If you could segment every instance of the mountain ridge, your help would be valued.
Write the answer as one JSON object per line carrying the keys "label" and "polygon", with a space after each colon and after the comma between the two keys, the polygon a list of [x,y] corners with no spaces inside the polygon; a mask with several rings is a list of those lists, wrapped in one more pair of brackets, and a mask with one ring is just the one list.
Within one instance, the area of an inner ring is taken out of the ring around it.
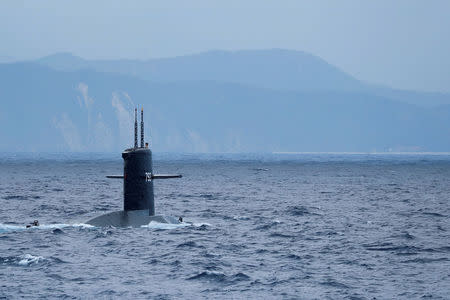
{"label": "mountain ridge", "polygon": [[[198,80],[206,80],[235,83],[261,88],[280,90],[305,91],[323,91],[323,90],[372,93],[395,100],[426,107],[437,106],[443,104],[450,104],[450,94],[438,92],[430,92],[401,90],[383,86],[378,86],[362,82],[322,59],[306,52],[300,51],[277,49],[269,49],[265,50],[251,50],[229,51],[216,50],[191,55],[143,60],[130,59],[108,60],[87,60],[68,53],[60,53],[44,57],[35,61],[40,64],[45,65],[57,70],[73,70],[88,69],[110,73],[116,73],[133,76],[144,80],[164,82]],[[256,71],[247,66],[258,64],[266,64],[262,71]],[[306,65],[308,68],[294,69],[299,65]],[[200,71],[192,72],[199,66],[203,66]],[[222,62],[214,63],[215,59]],[[264,61],[271,61],[269,64]],[[284,76],[279,76],[280,72]]]}
{"label": "mountain ridge", "polygon": [[92,70],[60,71],[34,63],[16,63],[12,64],[0,64],[0,129],[0,151],[36,151],[115,152],[132,145],[132,110],[138,104],[145,106],[146,136],[155,151],[162,152],[305,152],[341,151],[345,152],[404,151],[448,151],[450,147],[450,110],[434,108],[424,108],[365,92],[325,91],[283,91],[260,88],[241,84],[207,81],[154,82],[116,73],[97,72]]}
{"label": "mountain ridge", "polygon": [[284,90],[359,90],[362,84],[357,80],[321,59],[307,52],[277,49],[270,50],[212,51],[192,55],[145,60],[86,60],[66,53],[48,56],[36,61],[58,70],[76,70],[87,68],[94,70],[132,75],[146,80],[155,81],[209,80],[234,83],[240,83],[257,87],[263,87]]}

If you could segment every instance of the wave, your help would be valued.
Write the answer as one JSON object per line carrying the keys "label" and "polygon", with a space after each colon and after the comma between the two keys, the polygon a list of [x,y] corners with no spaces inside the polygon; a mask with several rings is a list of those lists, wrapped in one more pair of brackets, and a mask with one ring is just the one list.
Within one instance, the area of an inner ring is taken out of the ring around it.
{"label": "wave", "polygon": [[329,279],[319,283],[322,285],[328,286],[340,289],[348,289],[351,288],[347,285],[339,282],[332,279]]}
{"label": "wave", "polygon": [[[250,217],[245,215],[237,215],[239,216],[235,216],[231,217],[231,219],[240,221],[241,220],[250,220]],[[230,219],[230,217],[226,216],[225,215],[224,219]]]}
{"label": "wave", "polygon": [[152,220],[149,224],[145,225],[141,225],[141,228],[161,229],[166,229],[164,230],[170,229],[174,229],[181,228],[189,226],[191,226],[191,224],[186,222],[182,222],[178,224],[164,223],[157,222],[153,221]]}
{"label": "wave", "polygon": [[199,227],[212,226],[208,223],[197,223],[185,222],[181,222],[177,224],[163,223],[152,221],[149,224],[145,225],[141,225],[141,229],[142,228],[161,229],[166,230],[182,228],[190,226]]}
{"label": "wave", "polygon": [[0,264],[5,265],[28,266],[36,264],[47,260],[44,257],[40,256],[36,256],[29,254],[24,254],[24,255],[5,257],[0,257]]}
{"label": "wave", "polygon": [[87,224],[83,223],[67,224],[41,224],[38,226],[34,226],[26,229],[26,225],[16,225],[6,224],[0,223],[0,233],[4,233],[21,231],[28,230],[46,230],[61,229],[69,227],[80,228],[94,228],[94,226]]}
{"label": "wave", "polygon": [[274,232],[269,235],[269,237],[280,238],[294,238],[295,236],[279,232]]}
{"label": "wave", "polygon": [[[57,233],[61,233],[60,229],[69,228],[80,228],[84,229],[97,228],[94,226],[89,224],[81,223],[68,224],[64,223],[52,224],[41,224],[38,226],[34,226],[27,228],[26,225],[22,225],[8,224],[0,223],[0,234],[5,233],[22,231],[29,230],[53,230]],[[203,228],[207,226],[212,226],[208,223],[198,223],[184,222],[177,224],[160,223],[153,221],[146,225],[140,226],[144,228],[161,229],[175,229],[190,226],[198,227]]]}
{"label": "wave", "polygon": [[320,214],[316,213],[311,211],[311,209],[316,209],[318,208],[312,207],[309,210],[307,207],[299,205],[295,205],[297,206],[292,206],[288,207],[287,212],[289,214],[293,216],[305,216],[309,215],[320,216]]}
{"label": "wave", "polygon": [[418,257],[420,258],[416,258],[408,260],[402,261],[402,263],[419,263],[423,264],[428,263],[439,262],[448,261],[449,259],[445,257],[438,258],[434,258]]}
{"label": "wave", "polygon": [[369,251],[383,251],[392,252],[396,254],[397,255],[403,255],[401,256],[410,255],[415,255],[421,253],[431,253],[440,252],[439,249],[420,247],[422,246],[407,245],[403,244],[397,245],[389,242],[387,243],[381,243],[367,244],[363,245],[364,248]]}
{"label": "wave", "polygon": [[188,278],[186,279],[189,280],[200,280],[204,281],[220,283],[225,284],[230,284],[239,282],[243,281],[247,281],[251,279],[249,276],[244,273],[240,272],[233,275],[225,275],[224,273],[213,271],[205,271],[200,273],[199,273]]}
{"label": "wave", "polygon": [[19,262],[18,260],[18,265],[25,266],[38,263],[41,261],[45,260],[44,257],[40,256],[34,256],[30,254],[26,254],[21,256]]}
{"label": "wave", "polygon": [[282,221],[276,220],[273,221],[269,223],[265,223],[267,224],[261,225],[256,227],[256,230],[266,230],[271,228],[274,227],[278,226],[281,222]]}
{"label": "wave", "polygon": [[200,245],[199,245],[193,241],[189,241],[182,243],[178,245],[177,244],[177,248],[204,248],[204,246]]}
{"label": "wave", "polygon": [[204,222],[200,222],[202,223],[190,223],[195,227],[204,227],[206,226],[211,227],[212,225],[208,223]]}

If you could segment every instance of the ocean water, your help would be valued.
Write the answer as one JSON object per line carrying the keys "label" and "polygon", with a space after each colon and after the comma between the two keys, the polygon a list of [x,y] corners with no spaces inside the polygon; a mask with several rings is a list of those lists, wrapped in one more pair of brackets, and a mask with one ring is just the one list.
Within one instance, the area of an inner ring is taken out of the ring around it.
{"label": "ocean water", "polygon": [[[155,171],[184,174],[182,179],[155,181],[156,213],[179,216],[194,224],[168,225],[153,223],[141,228],[96,228],[83,223],[92,217],[122,208],[122,185],[120,180],[106,179],[105,175],[122,173],[121,155],[0,154],[0,298],[110,298],[193,299],[209,298],[290,299],[414,299],[419,298],[450,299],[450,156],[425,154],[403,155],[326,154],[210,155],[154,155]],[[25,229],[25,225],[36,219],[42,224],[38,228]]]}

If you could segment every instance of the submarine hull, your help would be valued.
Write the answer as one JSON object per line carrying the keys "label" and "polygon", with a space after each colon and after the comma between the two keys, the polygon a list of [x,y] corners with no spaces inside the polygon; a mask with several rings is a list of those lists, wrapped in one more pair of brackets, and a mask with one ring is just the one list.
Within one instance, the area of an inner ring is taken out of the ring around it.
{"label": "submarine hull", "polygon": [[153,221],[154,222],[170,224],[179,224],[180,222],[178,218],[170,216],[157,215],[149,216],[149,210],[132,210],[128,211],[118,211],[105,214],[92,219],[87,222],[87,224],[98,227],[106,227],[110,226],[117,227],[140,227],[148,224]]}
{"label": "submarine hull", "polygon": [[153,174],[152,153],[148,147],[148,143],[144,143],[144,133],[143,110],[141,108],[141,140],[140,147],[138,147],[137,116],[137,109],[135,109],[135,126],[134,137],[135,135],[134,147],[126,149],[122,152],[122,157],[124,161],[124,171],[123,175],[110,175],[106,178],[115,178],[123,180],[123,210],[109,213],[103,215],[92,219],[85,223],[98,227],[105,227],[109,226],[118,227],[139,227],[147,225],[151,222],[155,222],[169,224],[177,224],[181,223],[182,219],[169,216],[155,215],[155,209],[153,183],[153,179],[181,178],[180,174]]}

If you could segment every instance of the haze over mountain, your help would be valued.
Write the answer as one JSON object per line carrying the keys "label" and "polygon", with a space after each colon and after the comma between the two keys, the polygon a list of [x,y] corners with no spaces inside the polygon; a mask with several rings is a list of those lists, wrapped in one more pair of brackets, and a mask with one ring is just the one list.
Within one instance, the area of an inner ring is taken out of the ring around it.
{"label": "haze over mountain", "polygon": [[188,56],[144,61],[129,60],[89,61],[67,54],[57,54],[32,62],[0,64],[0,125],[2,129],[0,139],[0,151],[119,151],[132,144],[133,108],[138,104],[144,105],[146,116],[147,139],[151,139],[154,151],[203,152],[342,151],[450,151],[450,96],[446,94],[398,91],[361,82],[317,57],[303,52],[274,49],[270,50],[229,52],[217,51]]}
{"label": "haze over mountain", "polygon": [[440,104],[450,104],[450,94],[398,90],[386,87],[372,85],[359,81],[320,58],[306,52],[280,49],[270,50],[212,51],[199,54],[169,58],[146,60],[86,60],[68,53],[59,53],[42,58],[36,61],[39,63],[57,70],[70,71],[87,69],[102,72],[108,72],[129,75],[156,82],[191,81],[216,81],[241,84],[268,89],[299,91],[339,91],[366,92],[422,106],[434,106]]}
{"label": "haze over mountain", "polygon": [[212,51],[194,55],[143,61],[135,60],[119,60],[115,61],[105,60],[88,61],[68,54],[58,54],[42,58],[38,62],[58,70],[71,70],[90,69],[103,72],[111,72],[129,75],[152,81],[189,81],[208,80],[243,84],[258,87],[286,90],[308,91],[313,90],[362,90],[363,84],[321,59],[305,52],[274,49],[272,50],[252,50],[231,52],[227,51]]}

